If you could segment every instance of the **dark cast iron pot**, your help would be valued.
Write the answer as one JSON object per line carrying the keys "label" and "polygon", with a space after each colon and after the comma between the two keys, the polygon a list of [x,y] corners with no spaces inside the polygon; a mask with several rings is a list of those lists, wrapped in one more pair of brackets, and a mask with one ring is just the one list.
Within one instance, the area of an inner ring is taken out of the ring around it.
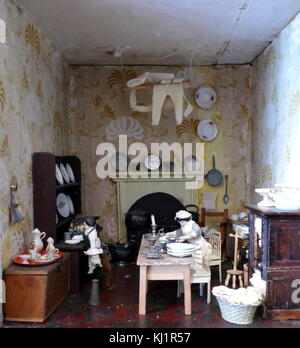
{"label": "dark cast iron pot", "polygon": [[151,215],[149,212],[141,210],[134,210],[130,211],[130,209],[126,214],[125,218],[125,222],[127,229],[134,230],[144,229],[145,228],[150,226],[151,222]]}

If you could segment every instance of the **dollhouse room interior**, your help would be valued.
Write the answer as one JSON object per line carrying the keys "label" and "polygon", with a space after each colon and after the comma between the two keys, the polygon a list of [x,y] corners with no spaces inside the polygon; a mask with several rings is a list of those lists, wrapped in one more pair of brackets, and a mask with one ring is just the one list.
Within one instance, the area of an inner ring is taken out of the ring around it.
{"label": "dollhouse room interior", "polygon": [[299,180],[300,126],[300,0],[151,0],[0,0],[0,326],[6,328],[178,328],[300,327],[300,184]]}

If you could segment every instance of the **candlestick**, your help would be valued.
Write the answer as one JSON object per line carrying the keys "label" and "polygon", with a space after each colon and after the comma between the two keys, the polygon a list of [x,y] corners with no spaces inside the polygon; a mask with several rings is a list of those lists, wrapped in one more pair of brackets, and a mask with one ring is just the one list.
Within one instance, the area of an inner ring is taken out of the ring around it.
{"label": "candlestick", "polygon": [[151,214],[151,222],[152,226],[156,225],[155,220],[155,218],[153,214]]}

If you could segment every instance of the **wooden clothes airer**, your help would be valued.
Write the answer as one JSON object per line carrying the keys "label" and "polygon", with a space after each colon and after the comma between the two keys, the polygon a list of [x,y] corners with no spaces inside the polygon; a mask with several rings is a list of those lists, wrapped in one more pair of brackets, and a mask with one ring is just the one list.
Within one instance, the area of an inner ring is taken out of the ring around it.
{"label": "wooden clothes airer", "polygon": [[242,279],[243,271],[238,270],[237,268],[238,248],[238,240],[243,238],[239,236],[238,235],[237,231],[235,234],[230,234],[229,236],[234,238],[235,240],[234,250],[234,254],[233,269],[227,270],[227,277],[225,281],[225,286],[228,286],[231,278],[232,276],[232,285],[233,289],[236,289],[236,281],[238,277],[240,287],[243,287],[243,281]]}

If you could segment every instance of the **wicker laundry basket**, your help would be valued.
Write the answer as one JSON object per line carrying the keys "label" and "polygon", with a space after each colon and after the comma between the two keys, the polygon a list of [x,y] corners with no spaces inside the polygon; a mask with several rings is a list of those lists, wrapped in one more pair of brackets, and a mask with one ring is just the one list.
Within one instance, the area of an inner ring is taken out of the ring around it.
{"label": "wicker laundry basket", "polygon": [[254,315],[257,309],[258,305],[255,306],[251,305],[244,305],[234,304],[222,299],[221,298],[216,296],[221,311],[221,315],[223,319],[231,323],[242,325],[248,325],[252,323],[253,323],[253,321]]}

